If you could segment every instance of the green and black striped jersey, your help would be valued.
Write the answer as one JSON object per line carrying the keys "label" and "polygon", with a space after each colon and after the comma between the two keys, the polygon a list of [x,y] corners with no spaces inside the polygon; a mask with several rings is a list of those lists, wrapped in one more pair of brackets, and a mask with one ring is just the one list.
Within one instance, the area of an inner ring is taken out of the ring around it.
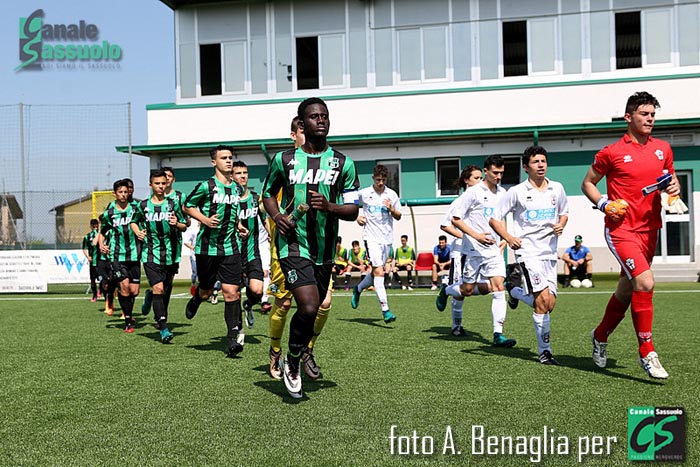
{"label": "green and black striped jersey", "polygon": [[[353,160],[329,146],[323,153],[316,155],[307,154],[301,148],[293,149],[276,154],[272,161],[264,184],[263,198],[275,197],[282,189],[281,212],[288,214],[293,212],[300,203],[308,203],[307,196],[310,189],[325,196],[330,202],[338,204],[358,203],[359,181]],[[335,256],[335,246],[339,223],[338,217],[327,212],[309,209],[307,213],[297,221],[295,231],[290,236],[285,236],[276,231],[275,241],[280,258],[293,257],[307,258],[317,264],[332,264]]]}
{"label": "green and black striped jersey", "polygon": [[[98,244],[97,249],[97,262],[102,261],[111,262],[110,253],[105,254],[101,252]],[[112,229],[103,234],[104,239],[103,240],[105,246],[111,247]]]}
{"label": "green and black striped jersey", "polygon": [[201,224],[194,253],[211,256],[228,256],[239,252],[236,237],[239,211],[239,200],[244,191],[240,184],[233,182],[229,185],[222,184],[215,176],[198,184],[186,199],[185,206],[189,208],[198,208],[204,216],[211,217],[217,213],[220,224],[214,229]]}
{"label": "green and black striped jersey", "polygon": [[93,241],[98,234],[98,230],[92,230],[84,236],[82,242],[82,250],[87,250],[88,254],[91,258],[91,265],[96,267],[97,263],[97,254],[99,249],[99,245],[93,245]]}
{"label": "green and black striped jersey", "polygon": [[166,197],[161,204],[154,203],[150,197],[138,204],[132,223],[136,223],[141,229],[147,231],[141,249],[141,261],[161,265],[171,265],[180,263],[182,244],[182,237],[179,230],[168,222],[172,213],[180,223],[185,223],[185,217],[177,197]]}
{"label": "green and black striped jersey", "polygon": [[100,218],[101,226],[101,232],[104,236],[107,231],[111,230],[113,235],[110,250],[110,260],[116,262],[139,261],[139,242],[130,227],[131,222],[136,210],[136,203],[129,203],[124,210],[120,210],[116,202],[111,202]]}
{"label": "green and black striped jersey", "polygon": [[239,201],[239,216],[241,224],[249,231],[249,235],[245,238],[237,237],[239,250],[243,259],[247,261],[251,261],[260,257],[259,243],[258,241],[262,219],[262,212],[259,208],[260,197],[253,191],[249,191],[247,196],[241,197]]}

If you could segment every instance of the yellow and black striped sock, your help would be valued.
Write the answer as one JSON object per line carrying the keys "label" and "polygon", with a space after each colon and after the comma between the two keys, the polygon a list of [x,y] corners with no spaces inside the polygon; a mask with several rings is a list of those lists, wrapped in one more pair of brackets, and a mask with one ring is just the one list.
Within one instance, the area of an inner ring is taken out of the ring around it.
{"label": "yellow and black striped sock", "polygon": [[325,325],[328,318],[329,312],[332,307],[332,305],[327,308],[319,308],[314,324],[314,334],[311,340],[308,345],[308,349],[312,349],[317,339]]}
{"label": "yellow and black striped sock", "polygon": [[285,310],[279,307],[276,302],[274,302],[270,314],[270,347],[276,352],[281,351],[281,340],[284,330],[287,314],[289,310]]}

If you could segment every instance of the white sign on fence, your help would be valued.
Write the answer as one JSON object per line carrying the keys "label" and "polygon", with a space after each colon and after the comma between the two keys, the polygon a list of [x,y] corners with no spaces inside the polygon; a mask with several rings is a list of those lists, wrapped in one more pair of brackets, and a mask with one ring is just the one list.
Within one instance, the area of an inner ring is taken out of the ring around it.
{"label": "white sign on fence", "polygon": [[0,293],[6,293],[47,292],[47,284],[89,283],[90,279],[89,272],[89,265],[81,250],[22,250],[20,251],[0,251]]}

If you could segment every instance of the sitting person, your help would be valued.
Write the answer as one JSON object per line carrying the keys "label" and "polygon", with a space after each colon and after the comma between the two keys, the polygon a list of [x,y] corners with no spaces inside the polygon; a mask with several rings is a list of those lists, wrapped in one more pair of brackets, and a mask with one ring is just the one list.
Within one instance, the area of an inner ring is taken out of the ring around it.
{"label": "sitting person", "polygon": [[363,279],[370,269],[365,249],[360,247],[360,242],[355,239],[352,243],[352,247],[349,252],[347,265],[345,269],[345,274],[346,284],[352,271],[359,271]]}
{"label": "sitting person", "polygon": [[447,244],[447,237],[444,235],[440,235],[438,245],[434,247],[433,254],[434,262],[432,268],[432,285],[431,290],[438,290],[438,273],[442,271],[449,271],[450,267],[450,248]]}
{"label": "sitting person", "polygon": [[564,287],[570,286],[572,280],[577,278],[580,282],[587,278],[591,283],[590,287],[592,287],[592,255],[588,247],[582,245],[582,235],[575,235],[575,244],[567,249],[561,258],[564,263],[564,268],[565,278]]}
{"label": "sitting person", "polygon": [[[338,281],[337,276],[344,275],[348,264],[348,252],[346,248],[342,247],[342,237],[338,236],[336,240],[336,248],[335,252],[333,270],[332,269],[333,277],[333,283],[337,285]],[[348,281],[348,276],[346,275],[344,279],[344,286],[346,291],[349,290]]]}
{"label": "sitting person", "polygon": [[[392,271],[394,279],[403,290],[413,290],[413,286],[412,271],[414,270],[416,258],[415,250],[411,247],[407,245],[408,237],[407,235],[401,235],[401,245],[394,250]],[[407,285],[403,284],[398,274],[398,271],[407,271]]]}

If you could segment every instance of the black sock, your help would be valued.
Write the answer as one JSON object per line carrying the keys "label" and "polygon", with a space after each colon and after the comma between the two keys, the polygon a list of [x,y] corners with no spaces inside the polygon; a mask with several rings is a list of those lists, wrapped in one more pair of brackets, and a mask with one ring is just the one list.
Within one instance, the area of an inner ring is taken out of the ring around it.
{"label": "black sock", "polygon": [[200,290],[199,285],[195,290],[195,292],[192,298],[193,304],[194,302],[197,306],[202,303],[202,299],[199,294]]}
{"label": "black sock", "polygon": [[242,320],[240,299],[232,302],[225,302],[224,311],[224,316],[227,328],[227,337],[237,337],[238,334],[242,327]]}
{"label": "black sock", "polygon": [[97,294],[97,287],[96,283],[92,282],[91,285],[91,289],[93,297],[94,298],[96,298]]}
{"label": "black sock", "polygon": [[313,335],[313,329],[315,321],[316,313],[305,313],[299,310],[297,310],[290,323],[289,344],[289,354],[296,364],[298,363],[302,353],[303,349],[307,347]]}
{"label": "black sock", "polygon": [[163,330],[166,326],[166,322],[167,318],[165,309],[164,296],[160,294],[152,294],[152,306],[154,314],[157,324],[159,330]]}

